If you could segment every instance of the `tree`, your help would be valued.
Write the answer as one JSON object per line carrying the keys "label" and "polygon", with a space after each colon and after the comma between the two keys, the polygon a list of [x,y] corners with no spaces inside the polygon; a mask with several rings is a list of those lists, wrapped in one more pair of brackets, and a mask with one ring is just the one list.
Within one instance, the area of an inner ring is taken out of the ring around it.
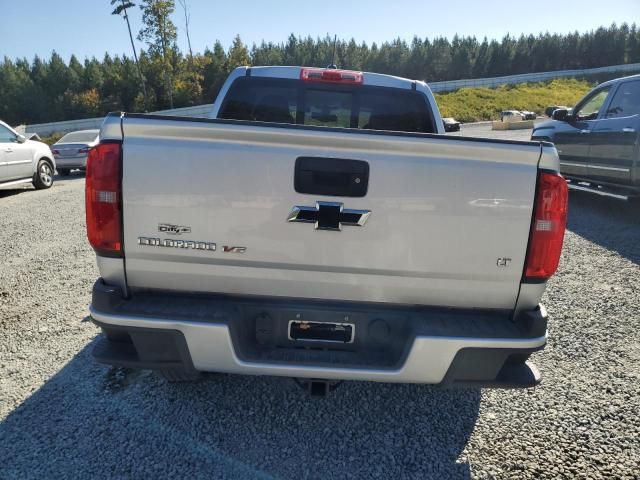
{"label": "tree", "polygon": [[431,56],[434,72],[434,76],[431,80],[441,81],[451,79],[450,71],[451,69],[451,46],[449,40],[443,37],[434,39],[431,50],[432,52]]}
{"label": "tree", "polygon": [[228,59],[229,70],[233,70],[235,68],[239,66],[246,66],[251,64],[251,60],[247,46],[243,42],[238,34],[234,39],[231,47],[228,54]]}
{"label": "tree", "polygon": [[223,84],[228,74],[227,65],[227,56],[221,43],[217,40],[214,45],[213,51],[208,49],[204,53],[202,62],[203,66],[203,90],[204,100],[210,103],[214,101],[219,90]]}
{"label": "tree", "polygon": [[[322,38],[289,36],[283,43],[263,42],[249,49],[238,36],[227,51],[218,40],[202,54],[189,52],[182,56],[176,45],[176,30],[168,20],[174,3],[145,0],[143,7],[149,9],[145,30],[147,45],[134,57],[105,55],[102,59],[91,58],[81,61],[73,55],[68,62],[54,52],[48,59],[0,59],[0,118],[12,124],[48,122],[103,115],[110,111],[124,110],[131,111],[154,110],[213,102],[231,70],[240,65],[299,65],[324,67],[331,62],[334,38],[328,35]],[[523,35],[518,37],[506,36],[500,40],[483,39],[467,36],[434,39],[415,37],[408,43],[400,39],[380,44],[340,40],[336,41],[336,60],[339,67],[393,74],[426,81],[453,80],[468,77],[473,78],[640,62],[640,31],[636,24],[613,25],[582,33]],[[114,13],[128,14],[133,2],[116,0]]]}
{"label": "tree", "polygon": [[133,53],[138,72],[139,75],[143,93],[145,108],[147,104],[147,96],[145,82],[140,65],[135,45],[127,12],[127,9],[135,6],[134,2],[122,0],[111,0],[111,5],[120,4],[112,11],[112,15],[122,15],[126,22],[131,43]]}
{"label": "tree", "polygon": [[635,63],[640,61],[640,30],[638,30],[635,23],[631,25],[631,26],[627,40],[627,63]]}
{"label": "tree", "polygon": [[259,47],[254,44],[251,51],[252,65],[260,66],[271,65],[283,65],[283,53],[279,45],[275,44],[272,42],[267,43],[264,40]]}
{"label": "tree", "polygon": [[190,15],[188,9],[188,5],[187,0],[178,0],[179,3],[183,10],[185,23],[185,32],[187,39],[188,46],[189,52],[189,58],[191,63],[193,63],[193,53],[190,38],[189,28],[190,20]]}
{"label": "tree", "polygon": [[71,115],[75,118],[90,118],[99,115],[101,104],[99,92],[94,88],[80,93],[73,93],[68,90],[65,94],[65,99],[71,112]]}
{"label": "tree", "polygon": [[457,35],[455,35],[451,44],[451,54],[450,75],[458,79],[471,78],[472,62],[472,56],[474,49],[475,38],[461,38]]}
{"label": "tree", "polygon": [[75,55],[71,55],[68,67],[69,71],[69,83],[68,88],[74,92],[78,92],[82,90],[83,84],[84,72],[84,68]]}
{"label": "tree", "polygon": [[173,66],[172,57],[176,57],[177,49],[176,41],[177,39],[177,30],[170,18],[171,14],[175,11],[175,4],[173,0],[142,0],[141,4],[143,27],[140,31],[138,39],[147,43],[152,58],[161,58],[164,81],[164,85],[169,102],[170,108],[174,108],[173,101]]}

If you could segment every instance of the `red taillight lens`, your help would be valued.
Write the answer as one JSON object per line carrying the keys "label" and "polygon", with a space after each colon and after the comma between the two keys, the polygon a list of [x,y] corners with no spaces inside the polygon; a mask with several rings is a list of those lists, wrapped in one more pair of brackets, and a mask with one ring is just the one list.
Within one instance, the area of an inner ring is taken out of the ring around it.
{"label": "red taillight lens", "polygon": [[334,83],[360,85],[362,84],[364,78],[362,72],[344,70],[330,69],[306,68],[302,68],[300,74],[300,79],[307,82]]}
{"label": "red taillight lens", "polygon": [[53,156],[54,155],[59,155],[60,152],[58,151],[60,150],[54,149],[52,151]]}
{"label": "red taillight lens", "polygon": [[85,195],[87,234],[90,244],[98,254],[109,256],[122,256],[121,175],[121,143],[102,143],[89,150],[86,169],[86,184]]}
{"label": "red taillight lens", "polygon": [[539,172],[534,209],[534,215],[529,240],[524,279],[526,281],[543,281],[551,277],[557,269],[561,253],[566,224],[568,208],[568,188],[565,179],[556,172]]}
{"label": "red taillight lens", "polygon": [[82,148],[77,152],[82,153],[88,153],[90,149],[87,147],[83,148]]}

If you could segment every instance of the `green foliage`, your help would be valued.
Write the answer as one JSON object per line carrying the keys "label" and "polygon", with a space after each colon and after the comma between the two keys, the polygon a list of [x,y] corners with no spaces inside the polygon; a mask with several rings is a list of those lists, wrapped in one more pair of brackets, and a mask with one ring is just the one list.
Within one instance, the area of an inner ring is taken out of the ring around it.
{"label": "green foliage", "polygon": [[[128,14],[127,9],[134,7],[135,3],[125,0],[111,0],[112,7],[118,1],[121,3],[110,13],[114,15],[122,16],[126,23],[130,41],[137,69],[137,71],[140,81],[140,85],[142,89],[142,110],[146,111],[147,103],[147,96],[145,79],[141,70],[136,48],[134,41]],[[136,99],[139,98],[140,95],[136,95]]]}
{"label": "green foliage", "polygon": [[199,73],[190,71],[186,71],[176,79],[174,83],[174,99],[176,103],[182,106],[187,106],[198,105],[202,103],[202,91],[203,75]]}
{"label": "green foliage", "polygon": [[442,117],[453,117],[460,121],[466,122],[497,119],[501,111],[511,109],[532,111],[541,114],[548,105],[563,105],[572,106],[593,87],[593,83],[585,80],[567,79],[560,79],[545,83],[533,83],[499,87],[494,89],[488,88],[464,88],[454,92],[435,95]]}
{"label": "green foliage", "polygon": [[151,54],[159,54],[166,56],[169,50],[176,48],[177,30],[170,17],[175,10],[175,5],[173,0],[142,0],[140,7],[142,11],[142,18],[143,26],[137,39],[147,42]]}
{"label": "green foliage", "polygon": [[116,8],[110,13],[113,15],[119,15],[123,14],[123,11],[126,15],[126,10],[135,6],[135,3],[131,2],[132,1],[115,0],[111,0],[110,2],[112,6],[116,4]]}
{"label": "green foliage", "polygon": [[80,118],[90,118],[98,115],[101,107],[99,94],[97,89],[93,88],[79,93],[74,93],[69,90],[64,94],[65,104],[70,110],[70,115]]}
{"label": "green foliage", "polygon": [[138,39],[146,42],[149,48],[148,52],[151,60],[161,72],[163,81],[162,98],[168,100],[169,108],[174,108],[173,85],[178,58],[177,37],[177,30],[170,17],[175,10],[175,4],[173,0],[142,0],[141,6],[143,26],[139,34]]}
{"label": "green foliage", "polygon": [[42,136],[41,141],[43,142],[50,146],[57,142],[59,140],[64,136],[64,133],[55,133],[43,138]]}
{"label": "green foliage", "polygon": [[[184,106],[213,102],[229,71],[240,65],[288,65],[325,66],[332,62],[334,38],[290,37],[283,43],[263,42],[248,48],[237,35],[228,51],[217,41],[202,53],[185,56],[176,47],[177,30],[168,17],[174,9],[174,0],[141,0],[135,2],[140,6],[144,25],[139,37],[147,44],[139,57],[140,73],[133,58],[107,55],[101,60],[92,58],[80,61],[73,55],[67,64],[55,51],[49,59],[0,59],[0,118],[12,124],[28,124],[100,116],[110,111],[151,111]],[[640,62],[640,30],[634,25],[623,24],[584,33],[524,35],[517,38],[508,36],[499,41],[457,36],[450,40],[446,38],[415,38],[410,42],[398,39],[380,44],[357,43],[354,39],[336,41],[336,62],[339,67],[391,74],[430,82],[575,68],[587,68],[618,64]],[[585,85],[566,88],[566,95],[554,86],[551,90],[558,92],[558,101],[552,101],[534,86],[498,89],[472,93],[465,91],[439,96],[442,111],[465,120],[493,118],[503,108],[521,108],[539,110],[548,104],[559,103],[572,104]],[[118,0],[109,0],[117,15],[134,15],[133,2]],[[148,101],[145,106],[142,77],[146,85]],[[473,104],[479,99],[486,103],[482,105]]]}
{"label": "green foliage", "polygon": [[243,43],[239,35],[237,35],[234,39],[227,58],[228,66],[230,70],[239,66],[246,66],[251,65],[251,60],[248,49]]}

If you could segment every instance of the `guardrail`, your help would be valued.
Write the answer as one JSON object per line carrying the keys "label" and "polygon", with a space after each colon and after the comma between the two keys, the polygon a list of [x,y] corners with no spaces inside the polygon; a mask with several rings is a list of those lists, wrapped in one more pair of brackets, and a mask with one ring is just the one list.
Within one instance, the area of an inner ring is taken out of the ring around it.
{"label": "guardrail", "polygon": [[[73,131],[89,129],[96,129],[101,127],[104,117],[56,122],[28,125],[24,130],[28,133],[36,133],[41,136],[46,136],[55,133],[65,133]],[[201,117],[207,117],[212,107],[211,103],[206,105],[202,105],[152,112],[156,114],[172,116]]]}
{"label": "guardrail", "polygon": [[495,87],[503,85],[523,83],[547,81],[559,78],[576,77],[594,75],[605,73],[635,73],[640,72],[640,63],[630,64],[584,69],[543,72],[513,75],[507,76],[488,78],[458,80],[437,82],[430,82],[429,85],[433,92],[445,92],[467,87]]}
{"label": "guardrail", "polygon": [[[461,88],[480,87],[494,87],[511,84],[546,81],[561,78],[595,75],[605,73],[635,73],[640,72],[640,63],[584,69],[556,71],[522,74],[489,78],[470,79],[436,82],[430,82],[429,86],[433,92],[444,92],[456,90]],[[65,133],[77,130],[100,128],[104,117],[56,122],[29,125],[25,128],[27,133],[36,133],[41,136],[46,136],[55,133]],[[201,117],[207,117],[212,106],[211,104],[151,112],[156,114],[165,115]]]}

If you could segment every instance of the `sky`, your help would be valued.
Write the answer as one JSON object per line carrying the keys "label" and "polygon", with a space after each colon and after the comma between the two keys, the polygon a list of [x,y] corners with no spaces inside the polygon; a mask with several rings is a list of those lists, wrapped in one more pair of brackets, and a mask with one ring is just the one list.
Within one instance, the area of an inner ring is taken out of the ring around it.
{"label": "sky", "polygon": [[[201,52],[219,39],[227,49],[237,33],[248,46],[263,41],[284,42],[290,34],[314,37],[337,34],[338,38],[380,43],[400,37],[409,41],[415,36],[432,38],[438,36],[452,37],[456,34],[500,39],[507,33],[517,36],[523,33],[586,31],[614,23],[640,23],[640,0],[394,0],[233,0],[187,0],[191,14],[190,34],[194,52]],[[0,0],[0,57],[32,59],[35,55],[49,57],[54,49],[67,60],[73,54],[82,59],[93,56],[100,58],[106,53],[131,55],[130,42],[123,19],[109,14],[112,9],[109,0],[28,0],[24,1]],[[176,12],[173,19],[178,28],[178,44],[183,51],[187,51],[183,12],[176,1]],[[140,12],[138,8],[130,12],[134,34],[140,29]]]}

